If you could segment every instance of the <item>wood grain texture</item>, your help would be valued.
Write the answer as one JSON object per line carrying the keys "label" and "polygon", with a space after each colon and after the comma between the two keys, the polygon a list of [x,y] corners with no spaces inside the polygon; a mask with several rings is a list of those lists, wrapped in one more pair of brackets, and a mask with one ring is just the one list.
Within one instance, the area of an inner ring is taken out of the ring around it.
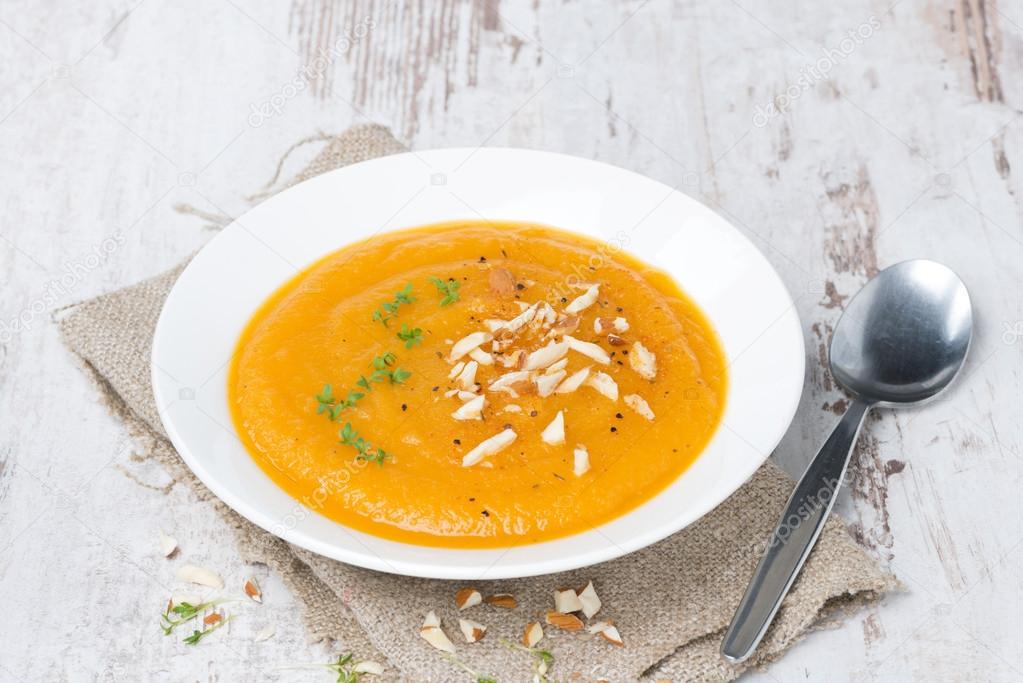
{"label": "wood grain texture", "polygon": [[[218,215],[237,216],[269,179],[281,154],[296,140],[363,120],[382,121],[411,146],[515,145],[579,154],[636,170],[697,197],[733,221],[770,258],[794,296],[807,341],[808,369],[799,415],[773,457],[792,473],[800,472],[846,405],[823,365],[833,327],[852,294],[877,270],[908,257],[929,257],[945,262],[965,277],[978,311],[975,343],[963,377],[948,395],[925,408],[879,413],[868,424],[838,508],[862,543],[899,575],[907,589],[838,629],[815,634],[754,680],[867,681],[1021,679],[1021,621],[1023,430],[1016,408],[1023,380],[1023,251],[1019,170],[1023,165],[1023,7],[1001,0],[897,0],[782,4],[759,0],[622,0],[614,2],[543,0],[294,0],[290,3],[108,0],[76,6],[9,0],[0,12],[0,174],[4,212],[0,227],[0,415],[0,597],[9,615],[0,626],[0,680],[330,680],[326,674],[281,667],[327,661],[331,648],[306,643],[293,600],[275,577],[237,561],[227,528],[135,449],[58,340],[49,311],[141,279],[175,264],[211,237],[205,221],[173,211],[181,203]],[[243,609],[229,631],[192,650],[158,632],[156,616],[174,585],[173,568],[185,560],[215,567],[233,586],[254,573],[263,585],[266,605]],[[181,554],[170,562],[159,556],[156,537],[161,527],[179,538]],[[285,175],[316,149],[307,144],[288,159]],[[271,621],[278,635],[256,644],[252,634]]]}

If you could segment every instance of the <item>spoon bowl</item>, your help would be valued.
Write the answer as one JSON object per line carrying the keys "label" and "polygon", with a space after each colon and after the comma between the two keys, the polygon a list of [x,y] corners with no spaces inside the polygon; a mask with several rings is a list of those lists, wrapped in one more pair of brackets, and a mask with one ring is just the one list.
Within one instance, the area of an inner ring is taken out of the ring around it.
{"label": "spoon bowl", "polygon": [[843,388],[860,398],[873,403],[894,404],[914,403],[931,398],[951,382],[965,359],[972,336],[972,315],[970,299],[965,286],[954,272],[942,264],[922,259],[902,262],[886,269],[866,285],[849,303],[835,330],[830,348],[830,361],[833,376]]}
{"label": "spoon bowl", "polygon": [[728,662],[741,662],[748,658],[757,647],[820,534],[833,505],[866,413],[876,405],[901,406],[931,399],[950,384],[965,361],[972,334],[972,309],[967,289],[951,269],[929,260],[913,260],[896,264],[876,275],[849,303],[834,332],[829,354],[831,370],[838,384],[854,397],[846,413],[809,465],[786,504],[777,527],[724,636],[720,651]]}

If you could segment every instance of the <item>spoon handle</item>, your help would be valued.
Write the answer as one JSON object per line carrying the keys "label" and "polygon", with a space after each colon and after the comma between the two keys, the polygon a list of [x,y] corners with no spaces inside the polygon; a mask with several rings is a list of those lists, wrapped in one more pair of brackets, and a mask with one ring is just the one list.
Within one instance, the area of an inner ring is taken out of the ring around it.
{"label": "spoon handle", "polygon": [[729,662],[738,663],[748,658],[760,642],[817,539],[832,508],[861,426],[872,404],[856,399],[851,405],[828,439],[809,465],[787,503],[780,519],[723,639],[720,652]]}

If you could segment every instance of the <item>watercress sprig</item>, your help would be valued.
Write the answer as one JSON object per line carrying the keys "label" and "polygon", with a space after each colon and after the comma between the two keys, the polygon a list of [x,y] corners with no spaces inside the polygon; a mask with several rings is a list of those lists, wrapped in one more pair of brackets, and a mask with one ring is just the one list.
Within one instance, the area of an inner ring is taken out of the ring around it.
{"label": "watercress sprig", "polygon": [[325,384],[322,392],[314,398],[318,401],[317,414],[326,413],[331,421],[336,421],[344,409],[354,407],[360,399],[364,397],[365,394],[350,390],[344,399],[336,398],[333,394],[331,384]]}
{"label": "watercress sprig", "polygon": [[227,623],[234,618],[230,616],[226,618],[221,618],[212,624],[201,630],[195,629],[191,635],[182,640],[183,642],[190,645],[196,645],[205,637],[227,624]]}
{"label": "watercress sprig", "polygon": [[357,459],[369,462],[375,462],[379,465],[382,466],[387,458],[392,456],[382,448],[376,447],[359,435],[350,423],[346,423],[339,432],[339,436],[342,444],[353,447],[357,452]]}
{"label": "watercress sprig", "polygon": [[[169,602],[166,609],[161,615],[161,628],[166,636],[171,635],[176,628],[190,622],[200,616],[203,612],[231,600],[217,599],[196,604],[185,602],[175,604]],[[208,624],[201,630],[195,629],[192,634],[182,640],[187,644],[192,645],[197,644],[200,640],[230,621],[232,617],[225,618],[218,615],[217,619]]]}
{"label": "watercress sprig", "polygon": [[534,668],[536,674],[539,680],[546,682],[548,679],[546,674],[554,662],[554,655],[548,650],[541,649],[536,647],[529,647],[501,638],[499,642],[506,647],[513,650],[520,650],[528,653],[535,659]]}
{"label": "watercress sprig", "polygon": [[339,655],[337,661],[325,665],[328,670],[338,674],[337,683],[358,683],[358,682],[363,673],[355,669],[359,663],[355,661],[352,653]]}
{"label": "watercress sprig", "polygon": [[406,324],[402,324],[401,330],[397,332],[397,337],[405,343],[405,349],[411,349],[417,344],[422,344],[422,329],[417,327],[415,328],[411,328]]}
{"label": "watercress sprig", "polygon": [[407,283],[403,289],[395,293],[394,300],[382,304],[373,314],[373,320],[382,323],[386,328],[389,324],[389,321],[396,316],[398,310],[401,305],[407,305],[412,303],[416,300],[412,295],[412,283]]}
{"label": "watercress sprig", "polygon": [[381,356],[374,357],[372,361],[373,371],[368,378],[362,374],[355,383],[368,392],[372,391],[372,383],[387,381],[391,384],[401,384],[410,377],[412,373],[399,367],[390,368],[395,365],[397,359],[393,353],[388,352]]}
{"label": "watercress sprig", "polygon": [[444,281],[439,278],[431,277],[430,282],[435,285],[442,298],[440,302],[440,306],[447,306],[460,300],[459,291],[460,283],[452,277]]}
{"label": "watercress sprig", "polygon": [[354,407],[369,392],[373,390],[372,383],[387,381],[391,384],[402,384],[411,376],[411,372],[396,366],[397,358],[393,352],[386,352],[381,356],[373,357],[372,363],[373,371],[368,378],[361,374],[355,385],[364,389],[366,393],[350,390],[343,399],[334,395],[332,385],[325,384],[321,393],[315,396],[317,403],[317,414],[325,413],[331,421],[336,421],[344,410]]}

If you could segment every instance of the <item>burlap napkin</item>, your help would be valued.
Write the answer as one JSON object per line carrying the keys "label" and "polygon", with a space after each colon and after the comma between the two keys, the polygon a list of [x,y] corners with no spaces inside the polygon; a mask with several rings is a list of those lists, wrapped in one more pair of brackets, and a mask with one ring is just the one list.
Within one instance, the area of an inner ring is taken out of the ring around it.
{"label": "burlap napkin", "polygon": [[[544,645],[555,655],[554,680],[628,680],[729,681],[745,669],[726,664],[717,654],[720,636],[739,599],[793,482],[770,462],[727,501],[695,525],[654,546],[602,565],[552,576],[475,584],[484,593],[512,593],[520,603],[514,611],[481,605],[471,616],[489,627],[488,637],[476,645],[458,645],[460,659],[470,668],[503,681],[530,681],[533,662],[529,654],[501,645],[501,637],[517,642],[526,621],[550,607],[554,587],[579,586],[592,579],[604,603],[601,617],[614,619],[627,644],[617,649],[598,639],[548,629]],[[153,330],[164,300],[181,268],[64,310],[56,316],[66,343],[95,378],[110,405],[142,443],[146,453],[163,464],[173,477],[215,508],[236,533],[238,549],[245,562],[265,564],[280,574],[305,609],[306,624],[313,639],[335,639],[339,650],[390,664],[387,680],[466,681],[472,676],[443,658],[417,636],[425,612],[436,609],[454,642],[461,642],[452,596],[462,584],[394,576],[348,566],[291,546],[252,525],[212,496],[183,464],[167,440],[156,412],[150,384],[149,354]],[[877,599],[896,583],[856,545],[839,521],[831,520],[751,665],[773,660],[805,634],[846,609]],[[327,140],[325,148],[292,183],[340,166],[404,150],[384,127],[363,124]]]}

